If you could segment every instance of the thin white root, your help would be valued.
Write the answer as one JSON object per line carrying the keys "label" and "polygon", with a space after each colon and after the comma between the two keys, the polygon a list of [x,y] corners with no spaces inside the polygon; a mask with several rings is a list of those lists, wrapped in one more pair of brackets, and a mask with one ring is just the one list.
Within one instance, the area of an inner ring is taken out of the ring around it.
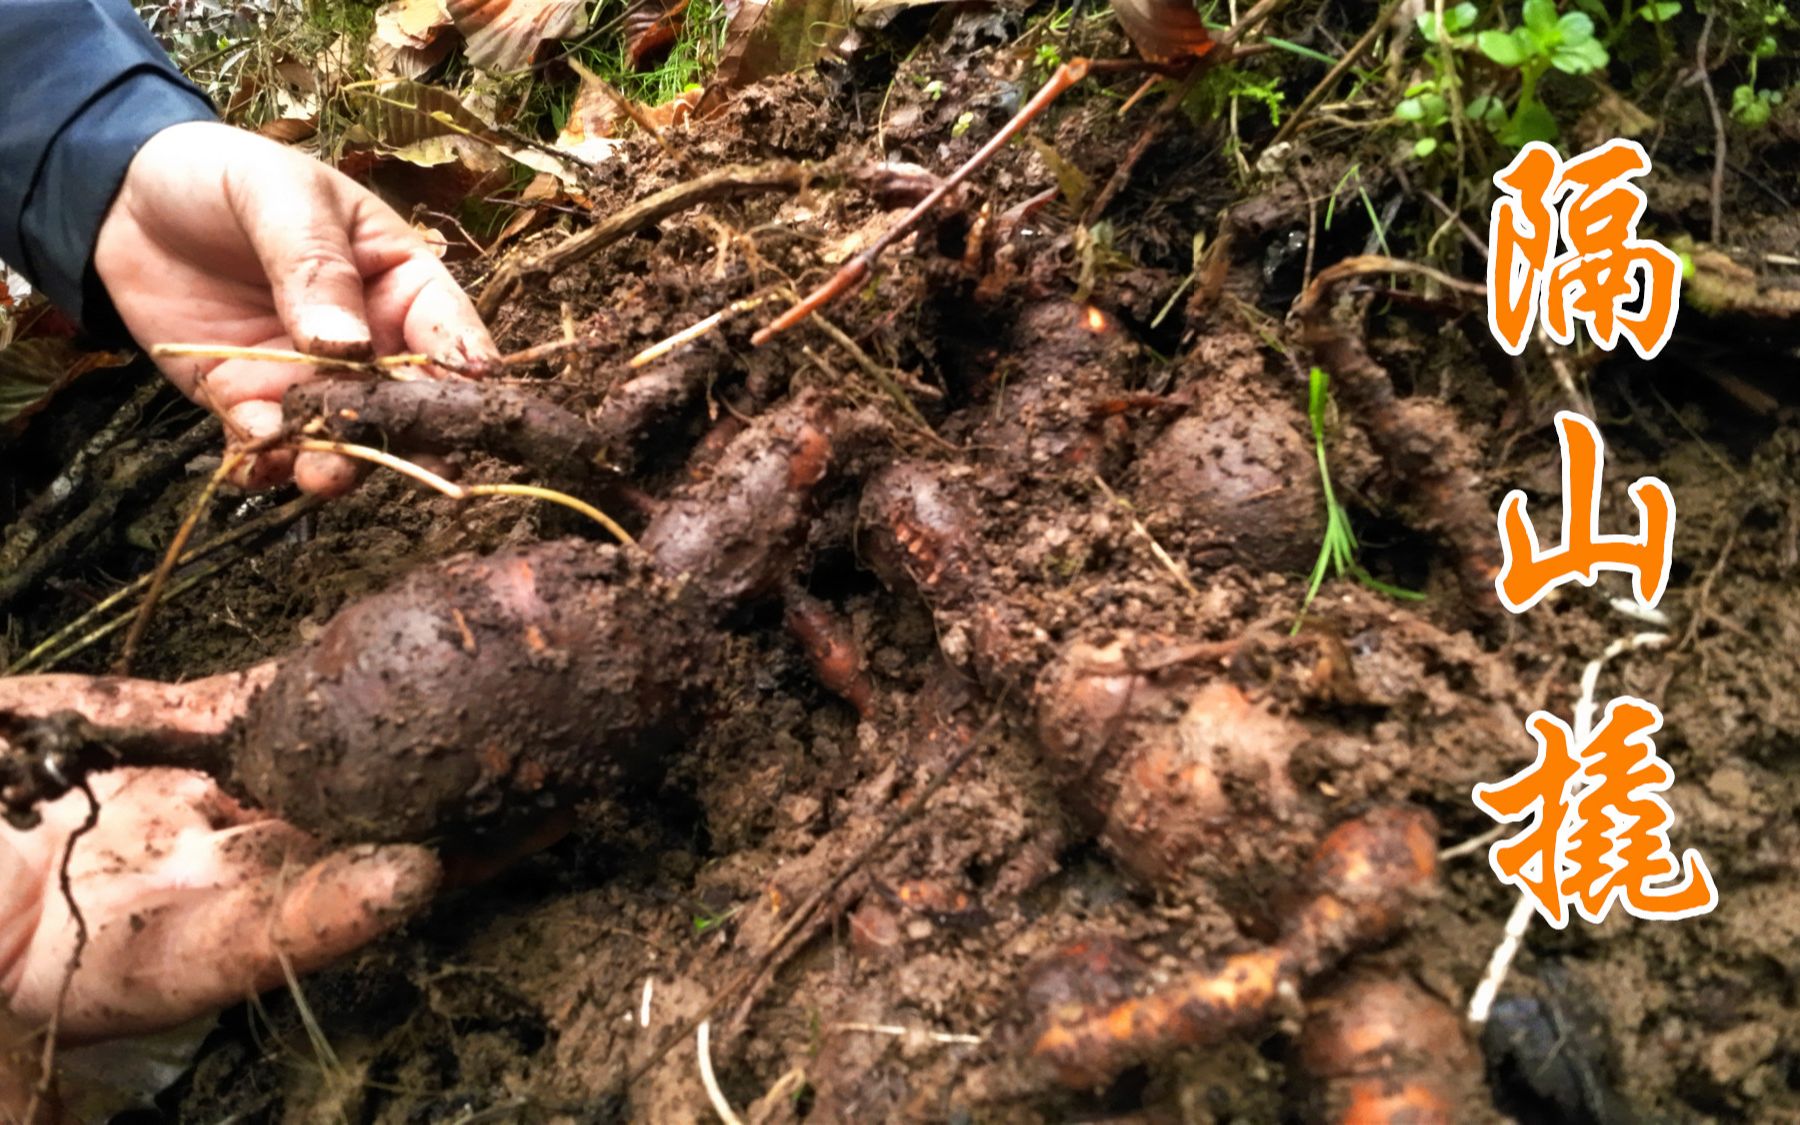
{"label": "thin white root", "polygon": [[725,1125],[743,1125],[742,1120],[731,1107],[717,1081],[710,1056],[710,1019],[699,1023],[696,1034],[698,1062],[702,1082],[714,1111]]}
{"label": "thin white root", "polygon": [[[1487,970],[1472,996],[1467,1013],[1468,1021],[1478,1026],[1486,1023],[1492,1006],[1529,929],[1536,908],[1531,897],[1521,893],[1505,925],[1502,939],[1493,952]],[[1666,633],[1640,633],[1615,641],[1585,667],[1580,683],[1581,693],[1574,709],[1573,732],[1578,743],[1584,744],[1592,738],[1595,717],[1598,711],[1597,688],[1599,677],[1606,664],[1628,651],[1662,646],[1671,639]],[[1495,838],[1501,829],[1497,829],[1486,837]]]}
{"label": "thin white root", "polygon": [[1507,829],[1507,825],[1501,824],[1461,843],[1444,848],[1437,854],[1440,862],[1458,858],[1478,851],[1499,838]]}
{"label": "thin white root", "polygon": [[1622,615],[1644,623],[1662,628],[1671,626],[1671,619],[1662,610],[1639,603],[1635,598],[1625,597],[1610,598],[1609,604],[1612,609]]}
{"label": "thin white root", "polygon": [[1619,639],[1608,646],[1601,655],[1585,667],[1581,681],[1581,695],[1575,706],[1573,729],[1577,742],[1584,744],[1592,738],[1594,718],[1598,710],[1596,691],[1599,676],[1605,665],[1625,652],[1662,646],[1670,640],[1669,634],[1646,632]]}
{"label": "thin white root", "polygon": [[853,1022],[843,1022],[830,1025],[830,1030],[850,1031],[899,1037],[910,1037],[937,1043],[967,1045],[980,1045],[986,1041],[982,1036],[969,1034],[945,1033],[894,1025]]}
{"label": "thin white root", "polygon": [[652,1003],[654,987],[654,978],[650,977],[645,980],[641,1001],[639,1015],[639,1022],[641,1027],[646,1028],[650,1027]]}
{"label": "thin white root", "polygon": [[1491,956],[1488,968],[1471,999],[1468,1011],[1468,1020],[1477,1027],[1486,1023],[1493,1004],[1527,932],[1536,909],[1531,897],[1521,894],[1506,922],[1503,937]]}

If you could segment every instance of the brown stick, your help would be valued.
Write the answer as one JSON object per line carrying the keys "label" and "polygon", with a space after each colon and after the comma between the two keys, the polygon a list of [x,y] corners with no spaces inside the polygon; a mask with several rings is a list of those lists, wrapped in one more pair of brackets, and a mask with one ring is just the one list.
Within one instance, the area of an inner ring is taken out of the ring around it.
{"label": "brown stick", "polygon": [[1063,64],[1016,115],[979,149],[863,251],[842,264],[832,277],[752,336],[752,345],[759,347],[802,322],[859,284],[869,274],[875,260],[884,250],[905,235],[951,191],[967,179],[1064,92],[1086,78],[1093,63],[1079,57]]}
{"label": "brown stick", "polygon": [[730,165],[648,196],[615,213],[593,227],[536,256],[503,264],[484,288],[475,304],[482,319],[491,319],[505,300],[516,293],[527,278],[548,274],[586,258],[642,228],[700,203],[777,192],[798,192],[817,180],[832,177],[830,170],[787,161],[777,161],[756,165]]}

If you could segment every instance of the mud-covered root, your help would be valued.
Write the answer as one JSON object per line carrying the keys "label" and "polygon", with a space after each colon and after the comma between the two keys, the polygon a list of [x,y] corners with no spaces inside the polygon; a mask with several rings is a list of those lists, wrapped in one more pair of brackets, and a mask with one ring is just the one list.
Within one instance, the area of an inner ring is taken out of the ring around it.
{"label": "mud-covered root", "polygon": [[1307,422],[1299,407],[1287,398],[1271,398],[1259,385],[1223,376],[1208,383],[1191,410],[1156,437],[1134,467],[1138,482],[1133,494],[1140,506],[1155,516],[1168,516],[1178,523],[1189,563],[1232,561],[1256,571],[1304,573],[1314,562],[1326,516],[1313,445],[1306,432]]}
{"label": "mud-covered root", "polygon": [[703,635],[712,618],[642,562],[610,547],[566,540],[480,558],[461,558],[424,570],[341,611],[310,644],[289,657],[249,711],[234,780],[253,800],[307,830],[332,839],[411,840],[500,811],[509,803],[617,779],[650,766],[681,733],[688,704],[707,683]]}
{"label": "mud-covered root", "polygon": [[538,483],[580,488],[612,479],[601,462],[604,435],[577,415],[525,389],[460,379],[381,382],[335,379],[298,383],[283,398],[284,419],[297,435],[374,446],[406,455],[446,454],[477,449],[529,470]]}
{"label": "mud-covered root", "polygon": [[1314,1084],[1307,1099],[1307,1119],[1327,1125],[1446,1125],[1470,1119],[1480,1093],[1480,1066],[1460,1018],[1449,1006],[1409,981],[1358,976],[1335,986],[1312,1003],[1299,1040],[1299,1061]]}
{"label": "mud-covered root", "polygon": [[[1302,343],[1332,379],[1338,398],[1368,435],[1391,476],[1413,492],[1410,507],[1414,524],[1439,536],[1452,552],[1462,593],[1469,606],[1486,615],[1498,611],[1491,587],[1501,564],[1490,491],[1478,468],[1480,456],[1447,405],[1433,398],[1397,396],[1389,373],[1370,356],[1358,325],[1336,319],[1330,299],[1340,283],[1384,268],[1403,268],[1419,273],[1423,268],[1371,257],[1350,258],[1320,271],[1294,307]],[[1445,283],[1459,284],[1430,271]]]}
{"label": "mud-covered root", "polygon": [[710,475],[665,504],[639,541],[663,574],[683,579],[720,610],[775,592],[790,575],[806,531],[812,490],[825,476],[833,456],[834,410],[822,394],[802,392],[761,416],[734,437]]}
{"label": "mud-covered root", "polygon": [[1192,872],[1215,889],[1242,888],[1238,909],[1258,910],[1267,899],[1261,888],[1301,865],[1322,827],[1290,777],[1291,761],[1310,736],[1301,723],[1272,711],[1216,675],[1218,659],[1230,646],[1185,643],[1157,635],[1118,633],[1102,643],[1075,641],[1039,675],[1033,694],[1039,751],[1069,805],[1126,871],[1154,887],[1173,888]]}
{"label": "mud-covered root", "polygon": [[1031,1051],[1063,1086],[1074,1088],[1096,1087],[1129,1067],[1178,1050],[1202,1046],[1264,1019],[1279,996],[1296,995],[1305,981],[1362,946],[1382,940],[1398,928],[1419,897],[1434,888],[1436,871],[1434,828],[1430,816],[1416,809],[1390,806],[1339,826],[1320,845],[1307,878],[1314,895],[1293,915],[1277,943],[1198,968],[1144,995],[1108,1006],[1060,1005],[1049,1012]]}
{"label": "mud-covered root", "polygon": [[1026,610],[993,581],[985,544],[978,535],[980,506],[967,482],[947,466],[923,461],[897,461],[877,471],[867,479],[858,513],[860,557],[891,591],[919,595],[938,621],[940,650],[955,668],[971,670],[991,694],[999,695],[1032,681],[1043,661],[1048,638]]}
{"label": "mud-covered root", "polygon": [[855,709],[860,717],[869,718],[874,711],[874,686],[868,672],[866,656],[849,621],[821,600],[794,587],[785,594],[784,625],[799,644],[820,683]]}

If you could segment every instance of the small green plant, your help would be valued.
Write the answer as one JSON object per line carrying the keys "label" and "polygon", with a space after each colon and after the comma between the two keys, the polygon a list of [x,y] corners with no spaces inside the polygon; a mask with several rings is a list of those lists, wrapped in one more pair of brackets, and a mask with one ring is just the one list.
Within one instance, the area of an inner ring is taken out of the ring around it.
{"label": "small green plant", "polygon": [[697,906],[691,920],[694,937],[700,937],[726,923],[742,909],[741,902],[722,912],[711,912]]}
{"label": "small green plant", "polygon": [[1760,32],[1750,50],[1746,81],[1733,89],[1730,113],[1735,121],[1749,128],[1760,128],[1768,123],[1775,107],[1782,102],[1782,94],[1779,90],[1757,88],[1757,74],[1760,61],[1775,56],[1779,49],[1775,33],[1781,27],[1792,24],[1786,5],[1776,2],[1760,13]]}
{"label": "small green plant", "polygon": [[1521,83],[1518,99],[1510,115],[1504,115],[1498,100],[1480,99],[1469,106],[1470,116],[1490,123],[1502,143],[1519,147],[1532,140],[1553,141],[1558,133],[1556,120],[1537,97],[1538,82],[1552,69],[1571,75],[1587,74],[1605,67],[1610,59],[1605,46],[1595,35],[1593,19],[1585,12],[1558,13],[1555,0],[1523,0],[1520,26],[1507,31],[1487,30],[1476,35],[1476,45],[1483,55],[1500,66],[1519,70]]}
{"label": "small green plant", "polygon": [[1328,574],[1349,575],[1366,586],[1388,596],[1408,600],[1423,600],[1424,594],[1384,583],[1373,577],[1356,559],[1358,544],[1345,510],[1334,495],[1326,451],[1326,434],[1332,409],[1329,391],[1329,377],[1323,369],[1315,366],[1310,371],[1308,414],[1315,440],[1315,447],[1327,512],[1327,522],[1319,556],[1311,573],[1305,598],[1290,633],[1297,633],[1312,602]]}
{"label": "small green plant", "polygon": [[1435,74],[1408,87],[1395,108],[1395,117],[1409,125],[1413,134],[1412,156],[1423,161],[1436,153],[1441,145],[1441,134],[1451,123],[1453,89],[1461,83],[1452,51],[1471,49],[1475,40],[1474,25],[1479,15],[1475,3],[1464,1],[1445,11],[1441,30],[1435,10],[1427,10],[1417,17],[1416,24],[1424,41],[1441,49],[1426,51],[1425,60]]}

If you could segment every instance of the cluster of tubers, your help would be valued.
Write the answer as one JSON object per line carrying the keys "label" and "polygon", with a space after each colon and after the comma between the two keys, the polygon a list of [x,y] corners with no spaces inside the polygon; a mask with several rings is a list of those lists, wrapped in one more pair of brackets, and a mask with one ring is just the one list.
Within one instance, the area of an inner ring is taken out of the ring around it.
{"label": "cluster of tubers", "polygon": [[[687,735],[716,674],[710,637],[736,606],[783,593],[799,563],[818,486],[840,465],[843,412],[819,393],[797,392],[738,429],[720,454],[703,446],[704,474],[658,505],[634,548],[567,540],[443,562],[345,608],[309,643],[271,665],[182,685],[56,676],[0,680],[0,802],[17,823],[90,770],[121,762],[205,767],[233,791],[311,832],[334,839],[421,840],[562,794],[609,785],[654,765]],[[976,404],[945,423],[980,458],[977,468],[887,455],[861,476],[857,554],[889,589],[919,597],[934,617],[944,658],[1010,707],[1073,814],[1125,871],[1150,888],[1260,906],[1268,885],[1304,870],[1298,905],[1270,920],[1274,939],[1153,987],[1055,984],[1092,976],[1097,946],[1065,952],[1029,991],[1039,1009],[1029,1055],[1053,1082],[1075,1089],[1103,1084],[1129,1066],[1251,1026],[1357,950],[1392,935],[1436,881],[1434,825],[1424,812],[1383,806],[1349,820],[1294,782],[1289,765],[1312,736],[1304,722],[1273,708],[1220,671],[1231,644],[1189,642],[1175,629],[1082,628],[1052,639],[996,574],[995,547],[982,538],[982,489],[1027,488],[1128,463],[1120,411],[1132,408],[1120,376],[1130,345],[1082,306],[1050,300],[1020,315],[1000,387],[964,388]],[[1151,495],[1191,506],[1190,519],[1251,567],[1291,569],[1316,526],[1317,498],[1308,489],[1270,490],[1309,461],[1295,417],[1246,426],[1228,410],[1200,408],[1174,423],[1144,457]],[[431,449],[478,443],[562,479],[603,486],[593,456],[603,444],[582,421],[516,393],[474,384],[322,384],[296,390],[289,415],[331,438]],[[1434,1002],[1398,986],[1356,985],[1321,1000],[1301,1048],[1341,1120],[1449,1120],[1468,1067],[1437,1068],[1408,1054],[1419,1028],[1435,1026]],[[788,588],[786,620],[827,686],[869,718],[875,693],[859,652],[826,607]],[[1200,446],[1230,445],[1241,465],[1191,464]]]}

